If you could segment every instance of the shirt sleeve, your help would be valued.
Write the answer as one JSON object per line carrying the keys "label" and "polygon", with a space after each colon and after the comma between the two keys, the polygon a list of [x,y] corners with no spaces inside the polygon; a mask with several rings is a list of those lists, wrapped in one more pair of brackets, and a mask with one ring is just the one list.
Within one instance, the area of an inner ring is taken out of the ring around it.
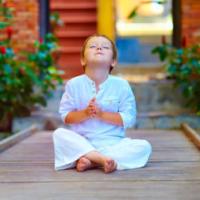
{"label": "shirt sleeve", "polygon": [[63,123],[65,119],[69,112],[76,110],[75,104],[75,100],[73,90],[71,84],[70,86],[70,82],[67,82],[65,87],[65,91],[63,95],[62,96],[59,107],[59,112],[61,116],[61,118],[63,121]]}
{"label": "shirt sleeve", "polygon": [[136,120],[136,106],[135,97],[130,86],[128,82],[127,81],[123,89],[122,96],[120,100],[119,113],[121,116],[123,122],[124,128],[124,129],[132,127],[135,124]]}

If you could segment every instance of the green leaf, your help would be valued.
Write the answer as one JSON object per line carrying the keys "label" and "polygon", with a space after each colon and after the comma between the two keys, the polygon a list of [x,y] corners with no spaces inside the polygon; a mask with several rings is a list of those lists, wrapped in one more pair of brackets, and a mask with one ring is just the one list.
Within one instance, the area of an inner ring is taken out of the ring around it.
{"label": "green leaf", "polygon": [[51,74],[56,74],[57,72],[56,68],[52,66],[48,68],[48,72]]}
{"label": "green leaf", "polygon": [[130,13],[128,16],[128,19],[131,19],[137,16],[137,13],[139,6],[136,6]]}
{"label": "green leaf", "polygon": [[197,74],[200,74],[200,60],[198,61],[192,61],[192,65],[194,66],[194,69]]}
{"label": "green leaf", "polygon": [[11,58],[15,56],[15,55],[12,48],[7,48],[6,51],[6,56],[9,58]]}
{"label": "green leaf", "polygon": [[4,68],[4,72],[7,74],[11,74],[13,70],[12,71],[12,67],[8,64],[4,64],[3,66]]}
{"label": "green leaf", "polygon": [[152,50],[153,55],[154,54],[158,54],[161,61],[167,60],[166,59],[168,56],[169,55],[168,50],[168,45],[160,45],[162,46],[158,46],[153,49]]}
{"label": "green leaf", "polygon": [[181,49],[177,49],[176,52],[177,55],[183,55],[184,52],[183,49],[179,48]]}
{"label": "green leaf", "polygon": [[192,72],[191,66],[188,64],[183,64],[181,67],[181,72],[180,70],[181,76],[187,76],[191,74]]}
{"label": "green leaf", "polygon": [[45,52],[40,51],[37,56],[38,56],[38,59],[43,60],[45,59],[47,55],[46,54]]}
{"label": "green leaf", "polygon": [[179,65],[183,62],[181,57],[177,57],[179,58],[175,58],[173,61],[173,63]]}
{"label": "green leaf", "polygon": [[164,1],[161,0],[159,0],[155,3],[162,4],[166,4],[167,2],[167,0],[162,0]]}
{"label": "green leaf", "polygon": [[34,46],[38,48],[40,45],[39,41],[36,40],[34,43]]}
{"label": "green leaf", "polygon": [[51,12],[50,19],[54,21],[60,20],[59,19],[60,17],[58,12],[53,12],[52,14]]}
{"label": "green leaf", "polygon": [[176,65],[170,64],[168,65],[167,66],[167,72],[171,75],[172,75],[176,74],[177,70],[177,69]]}
{"label": "green leaf", "polygon": [[0,29],[3,29],[10,25],[10,23],[8,22],[4,22],[0,21]]}

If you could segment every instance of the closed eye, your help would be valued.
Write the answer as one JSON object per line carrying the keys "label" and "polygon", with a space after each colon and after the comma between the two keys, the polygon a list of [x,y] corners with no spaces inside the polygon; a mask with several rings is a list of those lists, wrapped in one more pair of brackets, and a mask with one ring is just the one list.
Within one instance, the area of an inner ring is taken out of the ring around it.
{"label": "closed eye", "polygon": [[104,49],[111,49],[107,46],[103,46]]}
{"label": "closed eye", "polygon": [[96,45],[90,45],[89,48],[96,48]]}

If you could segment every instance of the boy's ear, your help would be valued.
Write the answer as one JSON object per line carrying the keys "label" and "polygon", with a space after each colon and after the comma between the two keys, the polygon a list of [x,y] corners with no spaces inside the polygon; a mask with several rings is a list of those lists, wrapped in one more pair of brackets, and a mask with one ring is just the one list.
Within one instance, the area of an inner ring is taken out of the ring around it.
{"label": "boy's ear", "polygon": [[117,64],[117,60],[115,58],[111,64],[112,67],[114,68]]}
{"label": "boy's ear", "polygon": [[84,58],[81,58],[81,65],[84,66],[86,65],[86,60],[85,62]]}

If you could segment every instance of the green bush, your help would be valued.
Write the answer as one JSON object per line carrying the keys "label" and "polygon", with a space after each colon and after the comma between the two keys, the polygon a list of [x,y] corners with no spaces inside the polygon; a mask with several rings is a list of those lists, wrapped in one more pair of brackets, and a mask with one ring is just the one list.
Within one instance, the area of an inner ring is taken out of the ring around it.
{"label": "green bush", "polygon": [[58,83],[62,83],[62,80],[60,76],[61,71],[57,70],[56,65],[56,61],[54,55],[57,51],[57,39],[53,33],[48,33],[42,41],[36,41],[32,52],[18,52],[16,56],[12,47],[11,40],[13,34],[12,27],[12,17],[10,9],[5,6],[5,4],[0,1],[0,18],[3,20],[0,24],[0,31],[4,33],[5,37],[4,40],[0,41],[0,114],[0,130],[8,129],[8,127],[4,127],[8,120],[12,120],[13,117],[18,116],[25,115],[30,112],[35,105],[46,105],[46,98],[56,86]]}
{"label": "green bush", "polygon": [[197,113],[198,114],[200,114],[200,44],[195,44],[189,47],[176,48],[169,44],[165,43],[161,45],[156,47],[152,50],[152,53],[157,54],[158,54],[161,61],[165,61],[165,65],[167,74],[168,74],[169,78],[173,78],[175,81],[175,86],[180,88],[184,96],[187,100],[187,106],[188,106],[194,109]]}

